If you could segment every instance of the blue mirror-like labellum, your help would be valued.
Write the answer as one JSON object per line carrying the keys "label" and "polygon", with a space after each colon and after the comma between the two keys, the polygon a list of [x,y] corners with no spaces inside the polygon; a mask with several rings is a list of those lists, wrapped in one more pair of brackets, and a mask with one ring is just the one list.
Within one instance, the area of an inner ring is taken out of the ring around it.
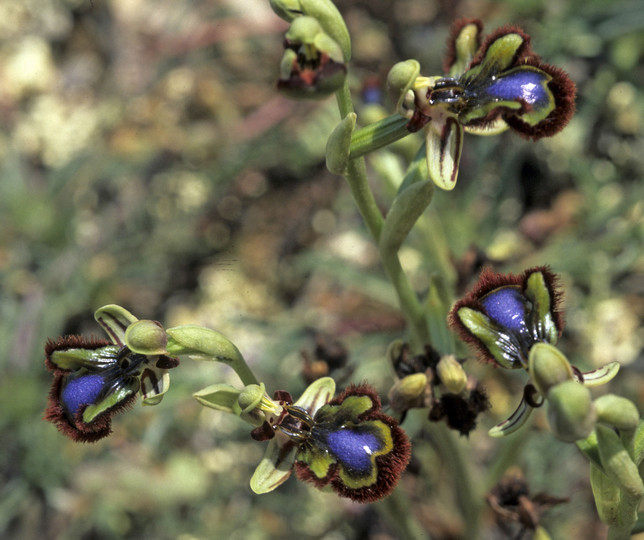
{"label": "blue mirror-like labellum", "polygon": [[528,330],[526,322],[527,300],[522,292],[516,287],[502,287],[489,293],[480,300],[485,309],[488,316],[499,325],[511,331],[521,333],[527,333]]}
{"label": "blue mirror-like labellum", "polygon": [[548,108],[552,102],[551,94],[546,85],[552,78],[546,73],[533,68],[519,68],[499,77],[495,78],[486,88],[487,93],[495,98],[507,101],[519,101],[524,103],[533,108],[539,109]]}
{"label": "blue mirror-like labellum", "polygon": [[68,376],[63,386],[61,393],[61,399],[63,406],[70,417],[74,416],[82,406],[92,404],[97,402],[106,385],[106,381],[101,375],[93,373],[85,374],[73,374]]}
{"label": "blue mirror-like labellum", "polygon": [[383,443],[374,433],[364,432],[344,427],[339,430],[329,433],[326,440],[329,450],[333,453],[344,468],[359,473],[370,473],[373,465],[371,456],[382,449]]}
{"label": "blue mirror-like labellum", "polygon": [[318,487],[329,485],[340,495],[361,502],[372,502],[383,498],[392,491],[410,458],[410,445],[406,435],[394,419],[381,412],[379,396],[368,385],[350,386],[342,395],[322,407],[316,412],[309,435],[302,443],[296,457],[295,467],[299,478],[313,483]]}
{"label": "blue mirror-like labellum", "polygon": [[563,319],[558,308],[561,296],[556,287],[557,277],[546,267],[536,267],[525,271],[520,275],[506,274],[497,274],[489,270],[482,272],[478,285],[464,298],[455,304],[449,316],[451,326],[459,333],[463,340],[472,344],[479,350],[483,359],[511,369],[527,366],[530,350],[535,343],[546,342],[554,345],[563,326]]}

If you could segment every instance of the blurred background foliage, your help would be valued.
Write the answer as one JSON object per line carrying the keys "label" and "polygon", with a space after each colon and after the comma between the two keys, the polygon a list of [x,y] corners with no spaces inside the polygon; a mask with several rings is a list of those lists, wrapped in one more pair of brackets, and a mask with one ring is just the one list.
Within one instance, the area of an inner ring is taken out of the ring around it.
{"label": "blurred background foliage", "polygon": [[[359,506],[291,480],[272,495],[255,496],[247,482],[263,451],[242,423],[198,406],[190,393],[212,382],[238,382],[226,368],[186,362],[173,375],[172,390],[157,408],[136,408],[114,420],[114,435],[92,446],[71,443],[41,419],[50,380],[42,364],[45,339],[67,333],[97,334],[92,312],[104,303],[120,303],[140,317],[158,319],[168,326],[192,322],[215,328],[232,338],[271,391],[282,387],[297,395],[304,387],[304,360],[346,347],[349,367],[336,375],[340,383],[368,378],[385,395],[394,379],[384,355],[388,342],[404,335],[403,320],[345,185],[324,168],[325,139],[338,119],[334,101],[292,103],[275,92],[285,26],[264,0],[3,0],[0,4],[0,452],[0,535],[4,538],[325,538],[397,538],[395,502]],[[440,74],[448,27],[456,17],[481,17],[489,31],[502,24],[519,24],[532,36],[534,49],[548,62],[565,68],[578,85],[578,113],[562,135],[533,144],[508,133],[492,138],[467,137],[456,190],[437,193],[421,227],[413,233],[400,256],[420,293],[427,289],[432,278],[453,280],[460,291],[471,284],[482,260],[506,272],[549,263],[566,286],[567,325],[561,348],[582,369],[618,359],[624,367],[610,389],[643,404],[644,174],[644,5],[639,0],[497,0],[338,0],[355,42],[351,76],[361,119],[393,110],[385,95],[380,108],[360,103],[365,88],[380,90],[393,62],[417,57],[425,75]],[[521,467],[533,490],[571,498],[569,503],[552,509],[543,519],[556,538],[601,538],[605,532],[595,517],[586,465],[572,448],[552,440],[539,413],[529,429],[502,441],[488,439],[485,431],[511,411],[525,379],[470,362],[466,365],[488,388],[493,408],[470,438],[462,440],[481,494],[490,488],[509,464]],[[411,414],[404,425],[415,439],[413,463],[401,483],[405,511],[436,539],[462,538],[450,469],[438,459],[436,429],[421,414]],[[421,142],[413,136],[371,160],[374,189],[386,209],[402,158]],[[505,538],[486,510],[482,516],[483,538]]]}

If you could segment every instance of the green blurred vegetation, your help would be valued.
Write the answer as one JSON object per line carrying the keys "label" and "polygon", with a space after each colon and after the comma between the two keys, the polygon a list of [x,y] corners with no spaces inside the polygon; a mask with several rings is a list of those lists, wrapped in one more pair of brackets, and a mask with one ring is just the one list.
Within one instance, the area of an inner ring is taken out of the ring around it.
{"label": "green blurred vegetation", "polygon": [[[114,420],[114,435],[92,446],[67,441],[42,419],[50,378],[44,370],[42,348],[47,338],[67,333],[98,333],[91,314],[104,303],[119,303],[140,317],[159,319],[169,326],[190,322],[216,328],[234,341],[271,390],[284,388],[296,395],[303,387],[301,350],[312,350],[316,333],[332,334],[348,347],[355,382],[367,377],[385,395],[393,376],[383,357],[388,342],[405,332],[396,302],[342,180],[324,170],[325,139],[337,121],[335,102],[291,102],[275,93],[284,25],[263,1],[187,0],[4,0],[0,5],[0,372],[0,535],[4,538],[240,538],[394,538],[400,535],[389,515],[400,501],[360,507],[291,480],[271,495],[252,495],[247,482],[263,451],[240,423],[201,407],[189,396],[207,383],[236,379],[224,368],[186,362],[173,376],[171,391],[157,408],[136,408]],[[538,0],[524,1],[344,0],[337,2],[354,37],[353,84],[359,108],[360,90],[367,80],[382,83],[392,63],[417,57],[426,76],[440,73],[445,36],[454,17],[481,17],[488,31],[507,23],[524,27],[544,61],[564,67],[578,84],[578,112],[566,131],[552,139],[531,144],[510,133],[492,138],[467,137],[456,191],[436,194],[426,226],[413,234],[401,256],[419,292],[456,262],[462,287],[473,280],[472,245],[502,270],[517,271],[534,264],[550,264],[566,286],[567,326],[560,347],[582,369],[618,359],[624,367],[609,389],[644,405],[642,357],[644,299],[644,5],[636,0]],[[572,498],[543,518],[556,538],[602,538],[589,489],[587,466],[572,448],[555,442],[539,414],[530,429],[502,441],[490,440],[485,431],[512,410],[524,379],[469,362],[468,369],[486,383],[494,409],[462,446],[471,460],[481,494],[505,472],[490,465],[498,453],[522,468],[533,490]],[[434,538],[460,538],[450,471],[437,457],[434,427],[413,413],[404,425],[414,439],[414,460],[400,487],[405,507]],[[420,144],[412,137],[372,162],[374,171],[395,170],[400,156]],[[385,208],[392,196],[392,186],[374,174],[373,185]],[[490,515],[483,515],[484,538],[502,538]]]}

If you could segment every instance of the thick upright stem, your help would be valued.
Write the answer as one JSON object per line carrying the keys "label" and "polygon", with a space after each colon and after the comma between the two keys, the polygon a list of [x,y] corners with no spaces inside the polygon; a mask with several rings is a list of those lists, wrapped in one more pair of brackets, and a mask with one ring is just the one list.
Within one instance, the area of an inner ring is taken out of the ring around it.
{"label": "thick upright stem", "polygon": [[[382,262],[386,272],[396,291],[401,308],[409,324],[414,345],[420,347],[430,342],[430,338],[423,312],[418,298],[401,266],[400,261],[396,253],[384,255]],[[351,189],[357,207],[376,244],[379,242],[384,220],[368,182],[364,158],[350,159],[347,169],[346,177]],[[338,91],[336,95],[340,113],[343,118],[354,110],[348,86],[346,82],[343,88]]]}

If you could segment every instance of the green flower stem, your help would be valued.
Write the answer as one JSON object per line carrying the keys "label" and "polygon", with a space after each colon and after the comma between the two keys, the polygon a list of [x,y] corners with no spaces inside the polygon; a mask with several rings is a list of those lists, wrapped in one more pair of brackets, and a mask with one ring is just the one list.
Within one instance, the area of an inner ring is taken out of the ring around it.
{"label": "green flower stem", "polygon": [[[413,345],[420,347],[431,342],[424,314],[418,298],[401,266],[400,261],[396,253],[389,253],[381,259],[387,274],[397,293],[401,308],[410,326]],[[379,244],[384,221],[383,215],[378,206],[367,180],[366,166],[363,158],[350,159],[347,167],[346,178],[350,186],[356,204],[375,242]],[[354,111],[348,86],[345,80],[344,87],[336,93],[337,101],[342,118]]]}
{"label": "green flower stem", "polygon": [[167,351],[170,356],[186,356],[201,360],[216,361],[227,364],[237,373],[244,385],[259,384],[258,380],[246,363],[240,351],[233,343],[220,333],[210,329],[196,325],[185,325],[166,330],[168,337]]}
{"label": "green flower stem", "polygon": [[350,152],[350,157],[353,159],[361,157],[368,153],[388,145],[405,137],[411,133],[405,128],[409,120],[399,114],[395,114],[371,124],[365,127],[358,129],[352,134]]}
{"label": "green flower stem", "polygon": [[440,453],[446,461],[445,467],[454,473],[455,479],[455,494],[465,522],[465,531],[463,537],[472,540],[478,538],[479,525],[478,518],[484,498],[482,493],[477,491],[471,477],[471,471],[469,465],[469,459],[466,455],[466,451],[458,441],[454,432],[448,429],[444,423],[439,423],[434,426],[435,443]]}
{"label": "green flower stem", "polygon": [[389,522],[395,530],[396,537],[402,540],[431,540],[430,536],[422,525],[418,521],[412,512],[410,512],[411,504],[403,491],[399,489],[395,489],[392,494],[377,503],[381,513],[387,517]]}

